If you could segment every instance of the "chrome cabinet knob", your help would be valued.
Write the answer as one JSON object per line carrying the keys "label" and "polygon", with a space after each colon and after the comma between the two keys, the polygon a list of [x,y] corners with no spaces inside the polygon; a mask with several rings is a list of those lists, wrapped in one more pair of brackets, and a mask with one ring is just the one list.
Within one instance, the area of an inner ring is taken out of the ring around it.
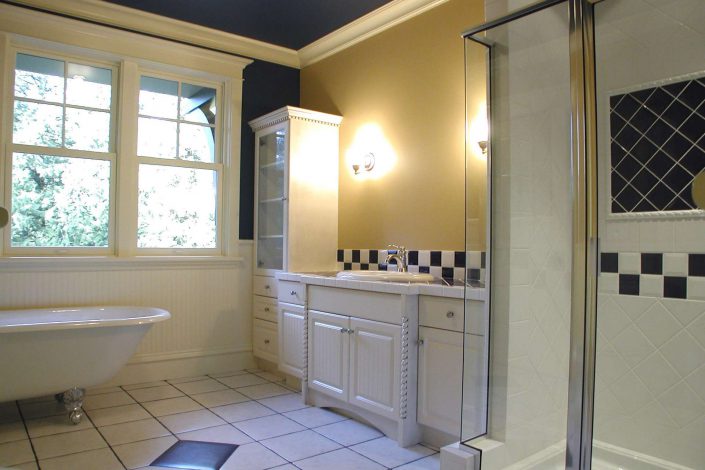
{"label": "chrome cabinet knob", "polygon": [[348,331],[348,329],[346,328],[342,328],[339,330],[341,334],[343,333],[347,333]]}
{"label": "chrome cabinet knob", "polygon": [[419,339],[417,342],[418,345],[420,346],[424,345],[424,339]]}
{"label": "chrome cabinet knob", "polygon": [[456,314],[452,311],[448,311],[446,314],[446,317],[449,318],[453,318],[455,315]]}
{"label": "chrome cabinet knob", "polygon": [[265,290],[269,290],[270,288],[270,286],[269,285],[265,285],[264,288]]}
{"label": "chrome cabinet knob", "polygon": [[265,307],[264,310],[265,312],[269,312],[270,310],[270,308],[269,307]]}
{"label": "chrome cabinet knob", "polygon": [[270,342],[270,340],[269,339],[265,339],[264,342],[265,344],[269,344]]}
{"label": "chrome cabinet knob", "polygon": [[293,289],[290,293],[290,295],[295,296],[297,296],[297,292],[294,290]]}

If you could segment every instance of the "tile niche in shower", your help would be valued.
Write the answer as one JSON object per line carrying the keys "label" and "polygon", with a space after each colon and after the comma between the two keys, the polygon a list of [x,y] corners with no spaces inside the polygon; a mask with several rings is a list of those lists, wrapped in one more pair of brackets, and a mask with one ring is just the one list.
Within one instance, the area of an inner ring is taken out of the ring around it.
{"label": "tile niche in shower", "polygon": [[691,185],[694,177],[705,168],[705,77],[699,77],[675,81],[610,96],[610,110],[611,210],[612,214],[667,212],[697,209],[691,195]]}

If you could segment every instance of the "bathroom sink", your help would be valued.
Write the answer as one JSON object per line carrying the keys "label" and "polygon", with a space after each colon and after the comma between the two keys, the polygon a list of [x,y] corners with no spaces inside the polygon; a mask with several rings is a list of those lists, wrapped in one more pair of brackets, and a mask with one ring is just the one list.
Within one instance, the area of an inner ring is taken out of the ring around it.
{"label": "bathroom sink", "polygon": [[336,278],[348,280],[367,281],[409,282],[416,283],[430,282],[434,280],[432,275],[425,273],[395,272],[397,271],[342,271],[337,273]]}

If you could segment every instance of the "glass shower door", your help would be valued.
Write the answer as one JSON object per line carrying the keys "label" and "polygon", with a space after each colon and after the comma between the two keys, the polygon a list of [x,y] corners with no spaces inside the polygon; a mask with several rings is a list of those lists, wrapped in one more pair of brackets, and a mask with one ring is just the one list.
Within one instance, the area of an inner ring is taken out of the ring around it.
{"label": "glass shower door", "polygon": [[705,214],[693,199],[693,181],[705,168],[705,3],[700,0],[606,0],[594,6],[599,187],[599,230],[601,242],[601,270],[598,280],[598,301],[593,446],[592,469],[687,469],[705,469]]}

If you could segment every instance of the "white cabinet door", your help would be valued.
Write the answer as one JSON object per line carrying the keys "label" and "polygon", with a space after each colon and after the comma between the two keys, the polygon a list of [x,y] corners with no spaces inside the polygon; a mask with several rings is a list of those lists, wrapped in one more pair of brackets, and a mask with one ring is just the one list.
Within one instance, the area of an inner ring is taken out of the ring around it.
{"label": "white cabinet door", "polygon": [[350,321],[350,317],[313,311],[309,311],[308,387],[342,400],[347,400],[349,363],[349,347],[350,337],[347,333]]}
{"label": "white cabinet door", "polygon": [[380,322],[351,318],[350,325],[352,331],[350,348],[350,389],[347,400],[352,404],[359,406],[380,415],[394,419],[398,419],[400,380],[400,342],[401,330],[399,326]]}
{"label": "white cabinet door", "polygon": [[456,436],[460,433],[461,423],[462,369],[463,347],[463,333],[432,328],[420,327],[419,332],[420,343],[419,350],[419,378],[417,420],[423,424]]}
{"label": "white cabinet door", "polygon": [[303,376],[304,356],[304,350],[303,345],[305,320],[304,307],[285,303],[279,303],[279,318],[278,322],[279,330],[279,370],[299,378]]}
{"label": "white cabinet door", "polygon": [[254,319],[253,324],[253,355],[271,362],[277,363],[278,348],[277,344],[278,340],[277,327],[276,323],[258,319]]}

